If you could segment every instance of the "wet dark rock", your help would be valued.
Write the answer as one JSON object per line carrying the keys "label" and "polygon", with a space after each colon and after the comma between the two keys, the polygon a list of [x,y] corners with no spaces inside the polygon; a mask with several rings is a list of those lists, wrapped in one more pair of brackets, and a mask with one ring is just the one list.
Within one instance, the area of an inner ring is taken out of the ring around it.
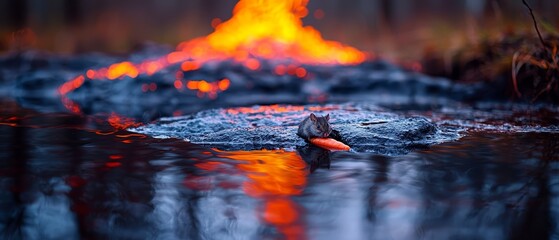
{"label": "wet dark rock", "polygon": [[554,133],[559,133],[559,110],[556,106],[552,105],[537,103],[531,104],[509,103],[481,102],[473,106],[461,105],[450,107],[445,107],[437,111],[430,111],[428,115],[435,122],[449,126],[457,126],[469,131],[500,132],[514,133],[525,132]]}
{"label": "wet dark rock", "polygon": [[[215,99],[200,97],[198,92],[189,90],[185,88],[178,90],[173,85],[181,63],[174,64],[150,76],[140,75],[134,79],[126,77],[113,81],[100,79],[96,80],[88,80],[80,87],[66,96],[79,105],[83,113],[90,114],[112,112],[136,118],[142,121],[150,121],[162,116],[171,116],[176,112],[191,113],[210,108],[273,104],[297,104],[359,102],[375,103],[416,102],[455,101],[467,100],[478,89],[474,87],[451,83],[445,79],[433,78],[417,73],[406,71],[393,64],[380,60],[369,61],[355,66],[323,66],[303,65],[308,74],[301,78],[291,74],[279,75],[275,73],[274,66],[280,63],[287,67],[286,63],[273,60],[260,60],[261,68],[255,71],[247,69],[240,63],[232,61],[208,62],[195,71],[183,72],[183,81],[194,80],[205,80],[211,83],[228,77],[231,84],[226,91],[218,93]],[[85,74],[87,70],[107,67],[116,62],[127,61],[137,63],[162,56],[171,51],[168,47],[155,44],[146,44],[127,56],[111,56],[95,53],[67,56],[36,52],[17,53],[0,56],[0,93],[18,99],[22,105],[36,105],[25,101],[31,97],[55,100],[59,97],[56,90],[63,83],[79,75]],[[44,110],[48,106],[39,106],[38,110],[53,111],[65,111],[61,103]],[[141,91],[144,84],[157,84],[157,91]]]}
{"label": "wet dark rock", "polygon": [[[311,76],[302,79],[291,75],[279,76],[264,68],[257,71],[251,71],[234,62],[225,61],[205,65],[195,71],[184,72],[184,80],[205,80],[211,82],[227,78],[232,82],[227,90],[219,93],[216,99],[197,96],[198,92],[185,89],[178,90],[173,87],[175,72],[179,70],[179,65],[171,66],[159,73],[149,76],[140,76],[135,79],[127,78],[117,81],[88,81],[89,83],[69,94],[70,98],[81,105],[95,104],[94,109],[106,109],[148,121],[160,116],[168,116],[173,114],[165,109],[171,109],[185,113],[190,113],[209,108],[273,104],[307,104],[319,102],[362,102],[375,103],[405,101],[419,101],[434,102],[433,98],[454,99],[459,100],[467,98],[468,90],[459,85],[453,85],[443,79],[435,79],[416,73],[406,72],[394,66],[387,66],[381,63],[370,70],[367,64],[355,66],[304,66]],[[132,111],[129,104],[122,104],[120,95],[126,95],[126,102],[144,105],[137,111]],[[157,91],[142,92],[142,84],[157,84]],[[158,113],[145,119],[142,114],[151,109],[157,109]],[[103,99],[103,101],[91,101],[94,99]]]}
{"label": "wet dark rock", "polygon": [[424,147],[434,144],[456,139],[460,136],[455,132],[436,125],[428,119],[423,117],[405,117],[385,112],[373,106],[365,105],[347,104],[343,105],[309,106],[256,106],[249,108],[214,109],[180,117],[164,118],[155,123],[132,129],[130,131],[149,135],[158,138],[180,138],[195,144],[227,150],[282,149],[294,149],[308,144],[296,135],[298,125],[311,111],[321,115],[330,113],[332,127],[339,132],[342,138],[354,151],[379,153],[388,155],[403,154],[418,147]]}
{"label": "wet dark rock", "polygon": [[331,155],[330,151],[310,144],[305,146],[296,148],[297,152],[301,157],[307,164],[311,173],[315,171],[316,169],[321,168],[330,168],[331,160]]}

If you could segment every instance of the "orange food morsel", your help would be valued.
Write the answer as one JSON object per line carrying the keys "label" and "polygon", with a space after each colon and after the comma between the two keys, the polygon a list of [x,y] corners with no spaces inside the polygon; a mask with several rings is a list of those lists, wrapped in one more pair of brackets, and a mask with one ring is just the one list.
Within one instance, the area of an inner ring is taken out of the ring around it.
{"label": "orange food morsel", "polygon": [[347,145],[334,139],[330,138],[312,138],[311,137],[310,142],[315,145],[328,150],[339,151],[349,151],[350,147]]}

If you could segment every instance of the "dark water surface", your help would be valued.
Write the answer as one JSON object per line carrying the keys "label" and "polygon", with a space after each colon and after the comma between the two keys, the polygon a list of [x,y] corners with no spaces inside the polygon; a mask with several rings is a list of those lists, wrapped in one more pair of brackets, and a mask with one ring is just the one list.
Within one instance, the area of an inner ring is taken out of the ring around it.
{"label": "dark water surface", "polygon": [[281,151],[224,151],[202,148],[177,139],[155,139],[121,130],[133,124],[122,119],[107,123],[108,116],[99,115],[86,117],[67,114],[43,114],[19,108],[15,103],[3,102],[0,119],[0,239],[74,239],[78,238],[123,239],[423,239],[559,239],[559,134],[551,132],[489,131],[469,131],[459,140],[398,156],[340,152],[329,153],[318,149],[309,149],[293,152]]}

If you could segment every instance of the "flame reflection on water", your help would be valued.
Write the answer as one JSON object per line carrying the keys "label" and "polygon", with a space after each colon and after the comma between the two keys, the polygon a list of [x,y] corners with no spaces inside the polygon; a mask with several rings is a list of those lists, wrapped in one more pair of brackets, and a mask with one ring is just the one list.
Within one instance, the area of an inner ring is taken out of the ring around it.
{"label": "flame reflection on water", "polygon": [[248,195],[262,200],[264,206],[261,217],[265,222],[274,226],[288,239],[300,239],[303,235],[303,228],[298,224],[300,207],[289,197],[301,194],[307,183],[307,165],[299,155],[295,152],[287,152],[283,150],[259,150],[255,151],[218,151],[216,156],[241,162],[235,166],[249,179],[243,185],[244,192]]}

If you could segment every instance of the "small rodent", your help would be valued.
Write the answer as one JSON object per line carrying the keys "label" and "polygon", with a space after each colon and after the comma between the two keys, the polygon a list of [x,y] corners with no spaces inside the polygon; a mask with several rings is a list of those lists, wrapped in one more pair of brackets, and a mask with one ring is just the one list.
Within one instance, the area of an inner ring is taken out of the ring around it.
{"label": "small rodent", "polygon": [[297,135],[302,138],[308,141],[311,138],[326,138],[333,132],[329,123],[329,113],[325,116],[321,117],[317,116],[313,113],[312,113],[300,123],[298,128]]}

